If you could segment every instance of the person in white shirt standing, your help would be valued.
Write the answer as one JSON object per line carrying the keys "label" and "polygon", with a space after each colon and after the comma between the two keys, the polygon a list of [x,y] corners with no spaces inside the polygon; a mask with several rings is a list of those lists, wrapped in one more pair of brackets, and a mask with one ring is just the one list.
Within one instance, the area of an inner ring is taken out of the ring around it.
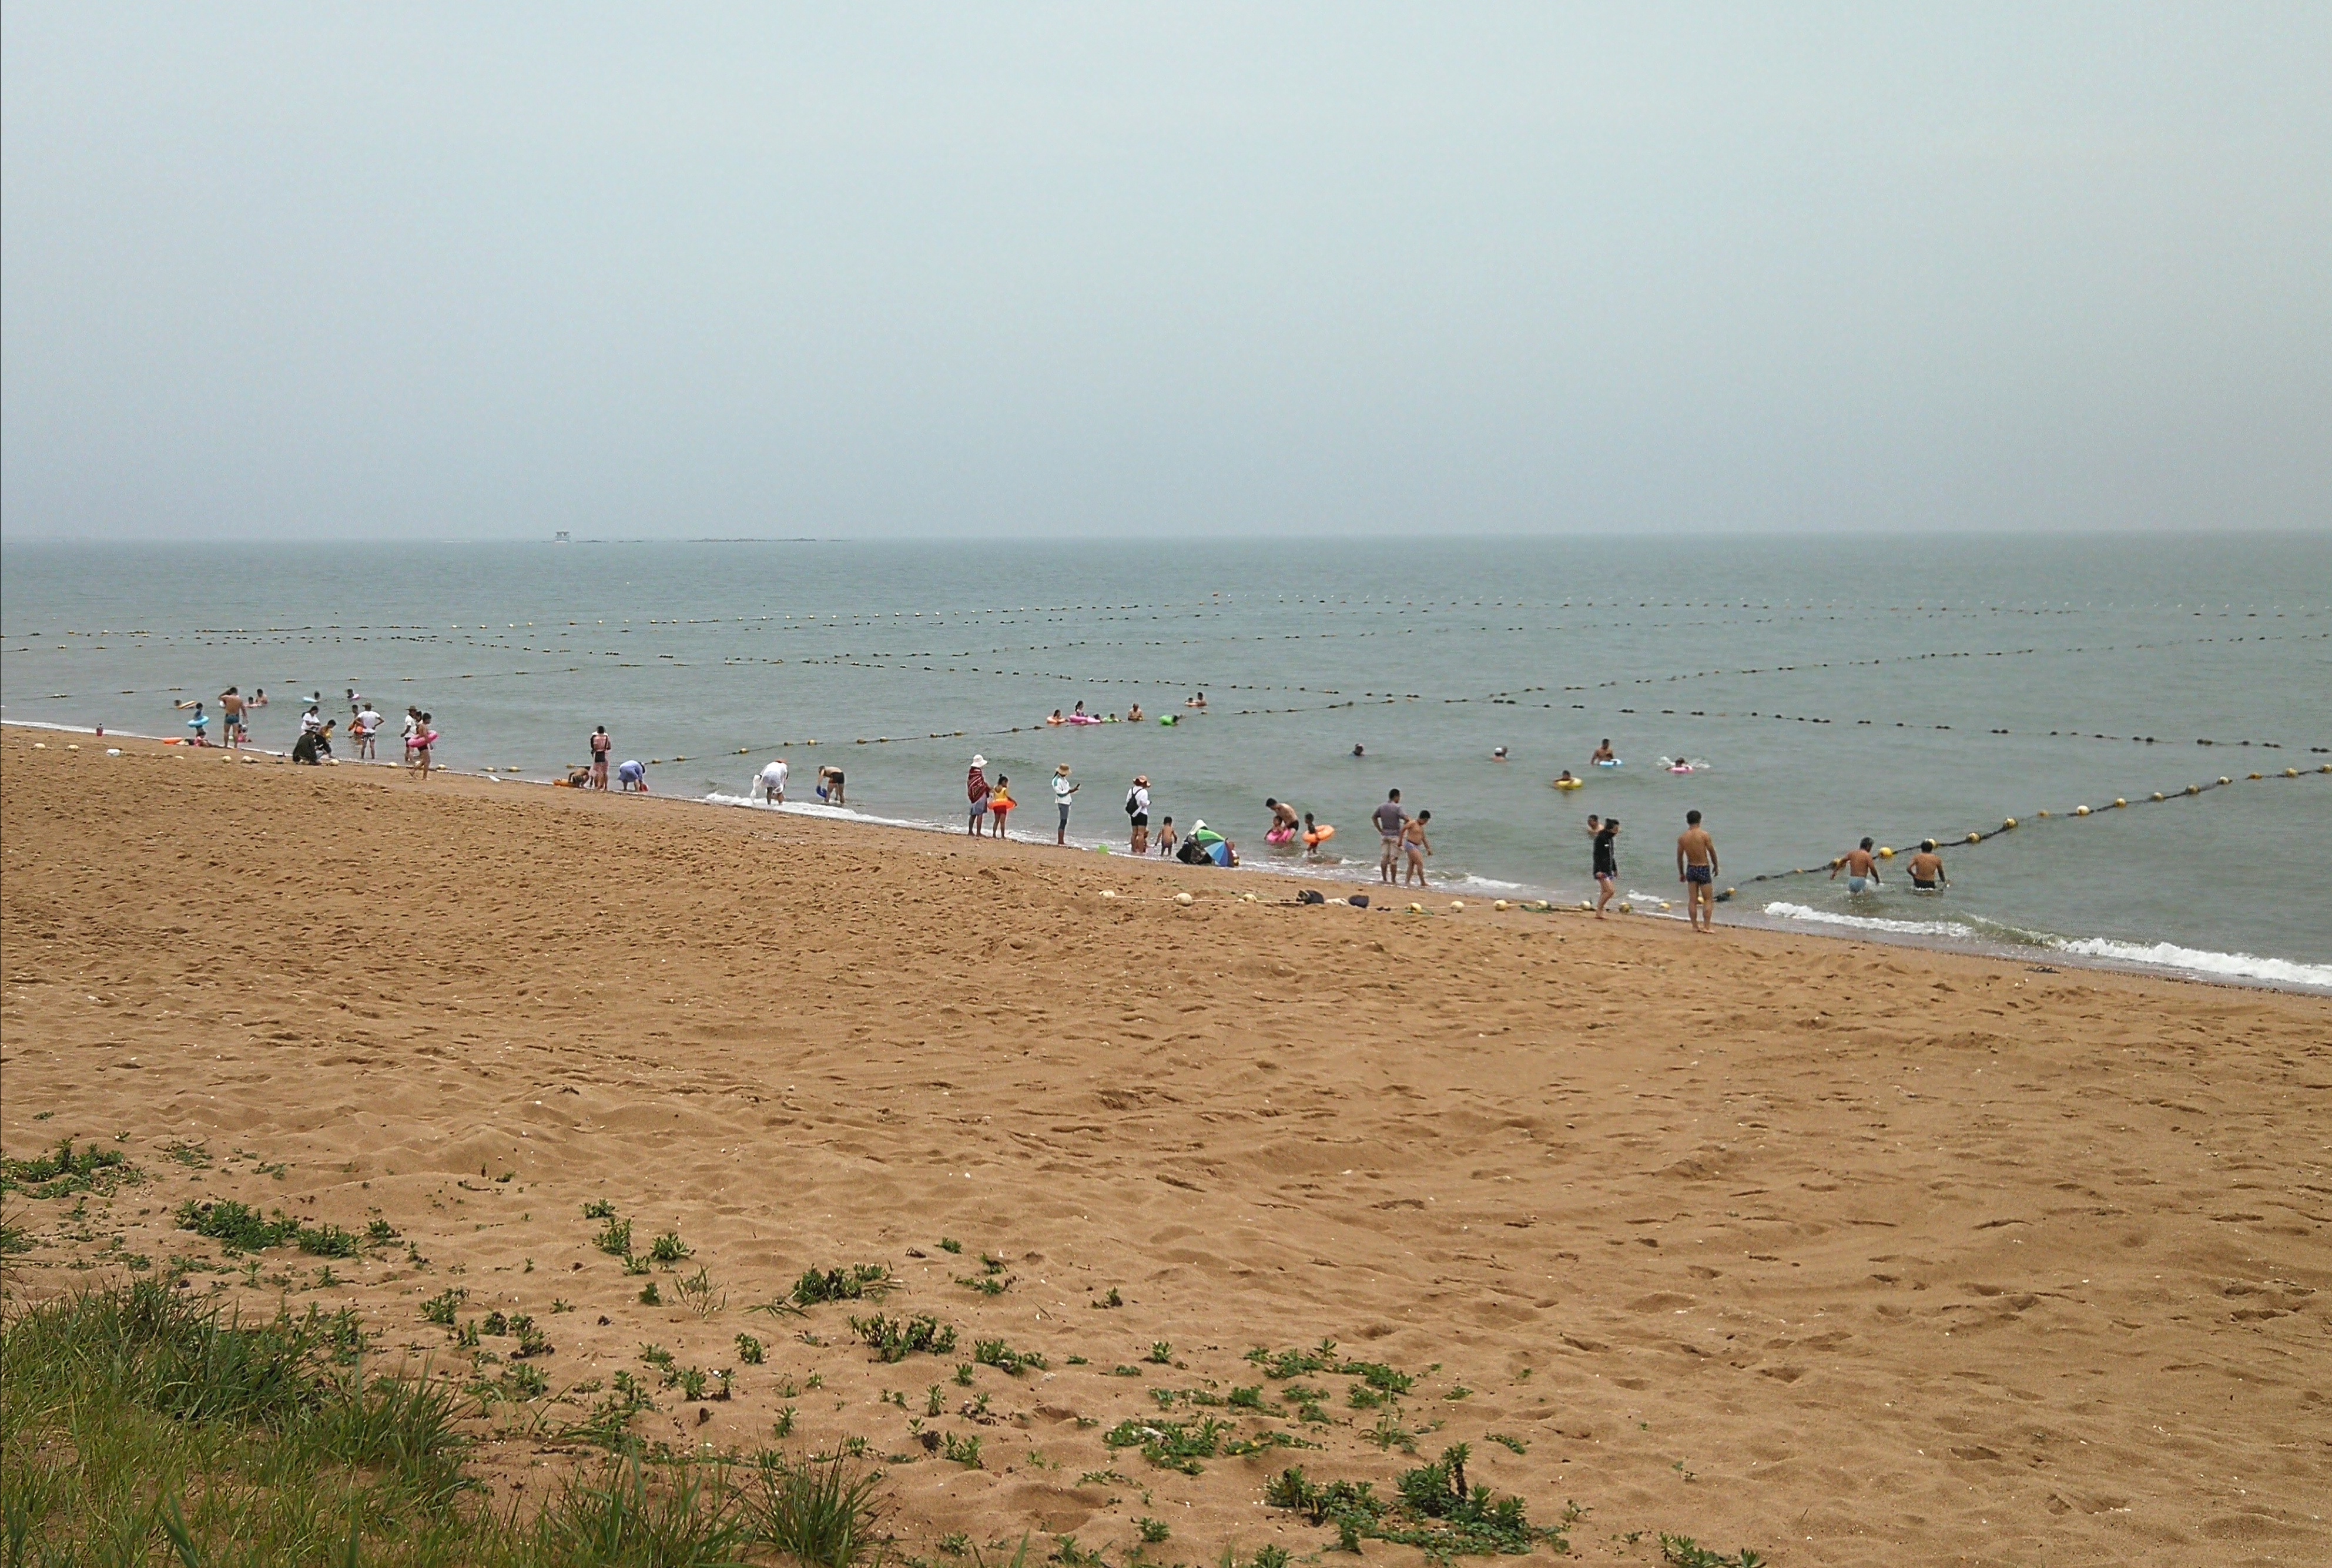
{"label": "person in white shirt standing", "polygon": [[1145,855],[1149,847],[1151,799],[1149,782],[1145,775],[1136,775],[1124,803],[1131,823],[1131,853],[1137,856]]}
{"label": "person in white shirt standing", "polygon": [[1070,781],[1071,765],[1065,763],[1059,765],[1052,781],[1052,788],[1057,808],[1056,846],[1066,846],[1066,832],[1071,812],[1072,798],[1079,787]]}
{"label": "person in white shirt standing", "polygon": [[768,763],[759,773],[757,783],[763,800],[772,806],[783,805],[789,770],[788,763],[782,757]]}
{"label": "person in white shirt standing", "polygon": [[376,760],[375,737],[385,722],[383,715],[368,703],[362,705],[357,715],[357,727],[360,727],[362,731],[357,755],[363,760]]}

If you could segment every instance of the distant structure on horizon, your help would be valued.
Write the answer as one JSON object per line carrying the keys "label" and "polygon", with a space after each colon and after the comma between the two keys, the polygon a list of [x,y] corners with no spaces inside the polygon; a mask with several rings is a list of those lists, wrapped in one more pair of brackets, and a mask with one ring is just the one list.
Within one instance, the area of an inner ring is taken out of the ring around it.
{"label": "distant structure on horizon", "polygon": [[568,544],[572,542],[569,531],[556,531],[554,537],[554,542],[561,544]]}

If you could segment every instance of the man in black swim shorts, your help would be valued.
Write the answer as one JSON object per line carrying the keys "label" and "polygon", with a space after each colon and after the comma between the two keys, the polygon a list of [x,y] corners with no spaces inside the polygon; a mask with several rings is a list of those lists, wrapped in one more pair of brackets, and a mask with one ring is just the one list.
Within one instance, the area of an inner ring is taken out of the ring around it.
{"label": "man in black swim shorts", "polygon": [[1701,827],[1702,814],[1695,808],[1687,813],[1687,830],[1677,840],[1677,860],[1679,880],[1686,884],[1689,918],[1696,932],[1714,931],[1715,882],[1719,865],[1712,837]]}

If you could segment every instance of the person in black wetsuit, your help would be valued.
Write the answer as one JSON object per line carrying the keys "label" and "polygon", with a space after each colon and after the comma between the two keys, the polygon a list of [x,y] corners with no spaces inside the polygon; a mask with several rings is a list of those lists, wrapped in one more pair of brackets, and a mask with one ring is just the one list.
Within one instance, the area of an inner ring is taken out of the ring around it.
{"label": "person in black wetsuit", "polygon": [[1615,839],[1620,825],[1615,817],[1606,820],[1592,830],[1592,871],[1599,891],[1595,913],[1597,920],[1602,919],[1604,907],[1615,897],[1617,873]]}

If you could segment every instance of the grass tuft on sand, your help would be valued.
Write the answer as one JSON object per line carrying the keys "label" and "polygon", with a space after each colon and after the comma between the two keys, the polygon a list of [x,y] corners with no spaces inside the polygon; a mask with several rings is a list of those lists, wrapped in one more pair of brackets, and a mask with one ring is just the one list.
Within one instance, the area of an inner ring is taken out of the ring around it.
{"label": "grass tuft on sand", "polygon": [[797,1465],[776,1454],[689,1461],[623,1453],[578,1474],[531,1516],[492,1510],[465,1470],[462,1399],[441,1379],[365,1374],[362,1337],[344,1317],[316,1313],[249,1324],[150,1280],[93,1288],[14,1313],[0,1326],[0,1554],[28,1568],[93,1562],[210,1565],[285,1563],[500,1568],[694,1568],[787,1560],[845,1568],[865,1552],[885,1509],[878,1476],[833,1459]]}

